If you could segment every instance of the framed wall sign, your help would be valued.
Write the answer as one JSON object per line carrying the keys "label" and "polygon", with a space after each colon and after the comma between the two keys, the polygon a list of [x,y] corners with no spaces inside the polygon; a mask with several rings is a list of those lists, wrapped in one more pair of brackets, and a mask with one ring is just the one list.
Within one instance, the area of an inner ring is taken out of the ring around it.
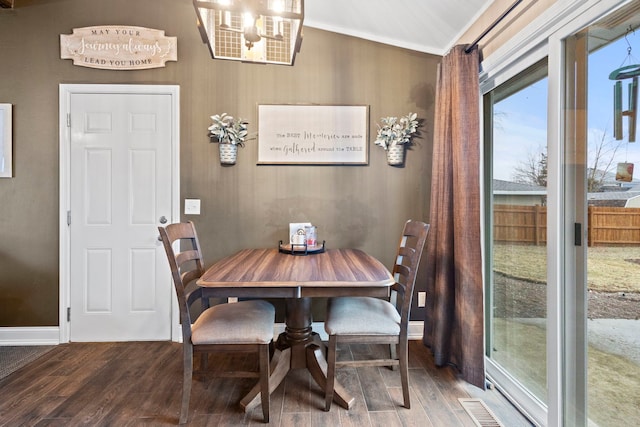
{"label": "framed wall sign", "polygon": [[12,104],[0,104],[0,178],[7,177],[12,177]]}
{"label": "framed wall sign", "polygon": [[368,138],[369,106],[307,105],[258,105],[258,164],[324,164],[347,165],[368,165]]}

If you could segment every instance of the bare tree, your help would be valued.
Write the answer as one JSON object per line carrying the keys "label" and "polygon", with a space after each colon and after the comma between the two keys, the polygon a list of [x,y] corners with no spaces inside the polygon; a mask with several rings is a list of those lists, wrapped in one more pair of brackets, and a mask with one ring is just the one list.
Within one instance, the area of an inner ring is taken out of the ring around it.
{"label": "bare tree", "polygon": [[537,153],[531,152],[528,154],[527,159],[522,161],[515,167],[512,176],[512,178],[515,182],[531,184],[547,187],[547,158],[546,147],[544,151]]}
{"label": "bare tree", "polygon": [[[596,192],[601,191],[605,180],[613,168],[617,152],[622,145],[624,141],[619,141],[607,136],[606,129],[600,137],[591,138],[588,144],[589,148],[588,157],[589,166],[587,170],[587,178],[588,192]],[[590,141],[594,139],[598,142],[593,143]]]}
{"label": "bare tree", "polygon": [[[606,130],[599,136],[594,136],[589,142],[587,177],[588,192],[596,192],[601,191],[605,181],[612,171],[615,165],[617,152],[623,143],[607,136]],[[546,146],[542,152],[530,152],[525,160],[523,160],[515,167],[511,178],[516,182],[537,185],[546,187],[547,183],[547,156]]]}

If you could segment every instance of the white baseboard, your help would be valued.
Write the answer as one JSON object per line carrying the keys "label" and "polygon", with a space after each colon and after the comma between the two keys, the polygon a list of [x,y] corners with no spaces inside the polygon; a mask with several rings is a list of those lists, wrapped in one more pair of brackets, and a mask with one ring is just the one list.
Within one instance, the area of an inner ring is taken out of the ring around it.
{"label": "white baseboard", "polygon": [[423,337],[424,329],[424,321],[410,321],[408,327],[408,340],[418,340],[422,341]]}
{"label": "white baseboard", "polygon": [[0,327],[0,346],[32,346],[39,345],[58,345],[60,342],[60,337],[59,326],[53,327]]}

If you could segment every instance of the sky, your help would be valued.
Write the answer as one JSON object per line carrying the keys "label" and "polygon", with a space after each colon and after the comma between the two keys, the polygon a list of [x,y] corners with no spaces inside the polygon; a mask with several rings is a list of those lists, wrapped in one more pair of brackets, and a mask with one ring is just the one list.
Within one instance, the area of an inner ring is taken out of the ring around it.
{"label": "sky", "polygon": [[[513,180],[514,168],[530,157],[545,151],[547,135],[546,125],[547,79],[545,78],[497,103],[494,110],[496,115],[494,129],[494,178],[508,181]],[[606,142],[611,140],[610,147],[618,144],[613,138],[613,87],[615,82],[609,79],[609,73],[620,67],[640,63],[640,32],[628,34],[627,41],[624,37],[613,43],[590,54],[588,68],[588,131],[590,148],[604,136]],[[636,180],[640,175],[640,131],[637,132],[637,142],[628,143],[627,117],[623,121],[623,140],[614,157],[613,173],[618,162],[629,162],[635,165],[634,176]],[[627,110],[627,87],[631,79],[622,80],[623,90],[623,110]],[[627,49],[630,43],[631,49],[630,55]]]}

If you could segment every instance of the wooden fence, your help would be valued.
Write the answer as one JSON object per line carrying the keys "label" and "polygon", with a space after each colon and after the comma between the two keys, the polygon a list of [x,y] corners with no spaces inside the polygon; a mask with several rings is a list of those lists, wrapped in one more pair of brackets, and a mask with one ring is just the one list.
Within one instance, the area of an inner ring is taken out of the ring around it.
{"label": "wooden fence", "polygon": [[[588,206],[588,246],[621,246],[640,245],[640,208],[599,207]],[[509,242],[540,245],[546,243],[546,230],[547,214],[545,206],[494,205],[494,242]]]}

